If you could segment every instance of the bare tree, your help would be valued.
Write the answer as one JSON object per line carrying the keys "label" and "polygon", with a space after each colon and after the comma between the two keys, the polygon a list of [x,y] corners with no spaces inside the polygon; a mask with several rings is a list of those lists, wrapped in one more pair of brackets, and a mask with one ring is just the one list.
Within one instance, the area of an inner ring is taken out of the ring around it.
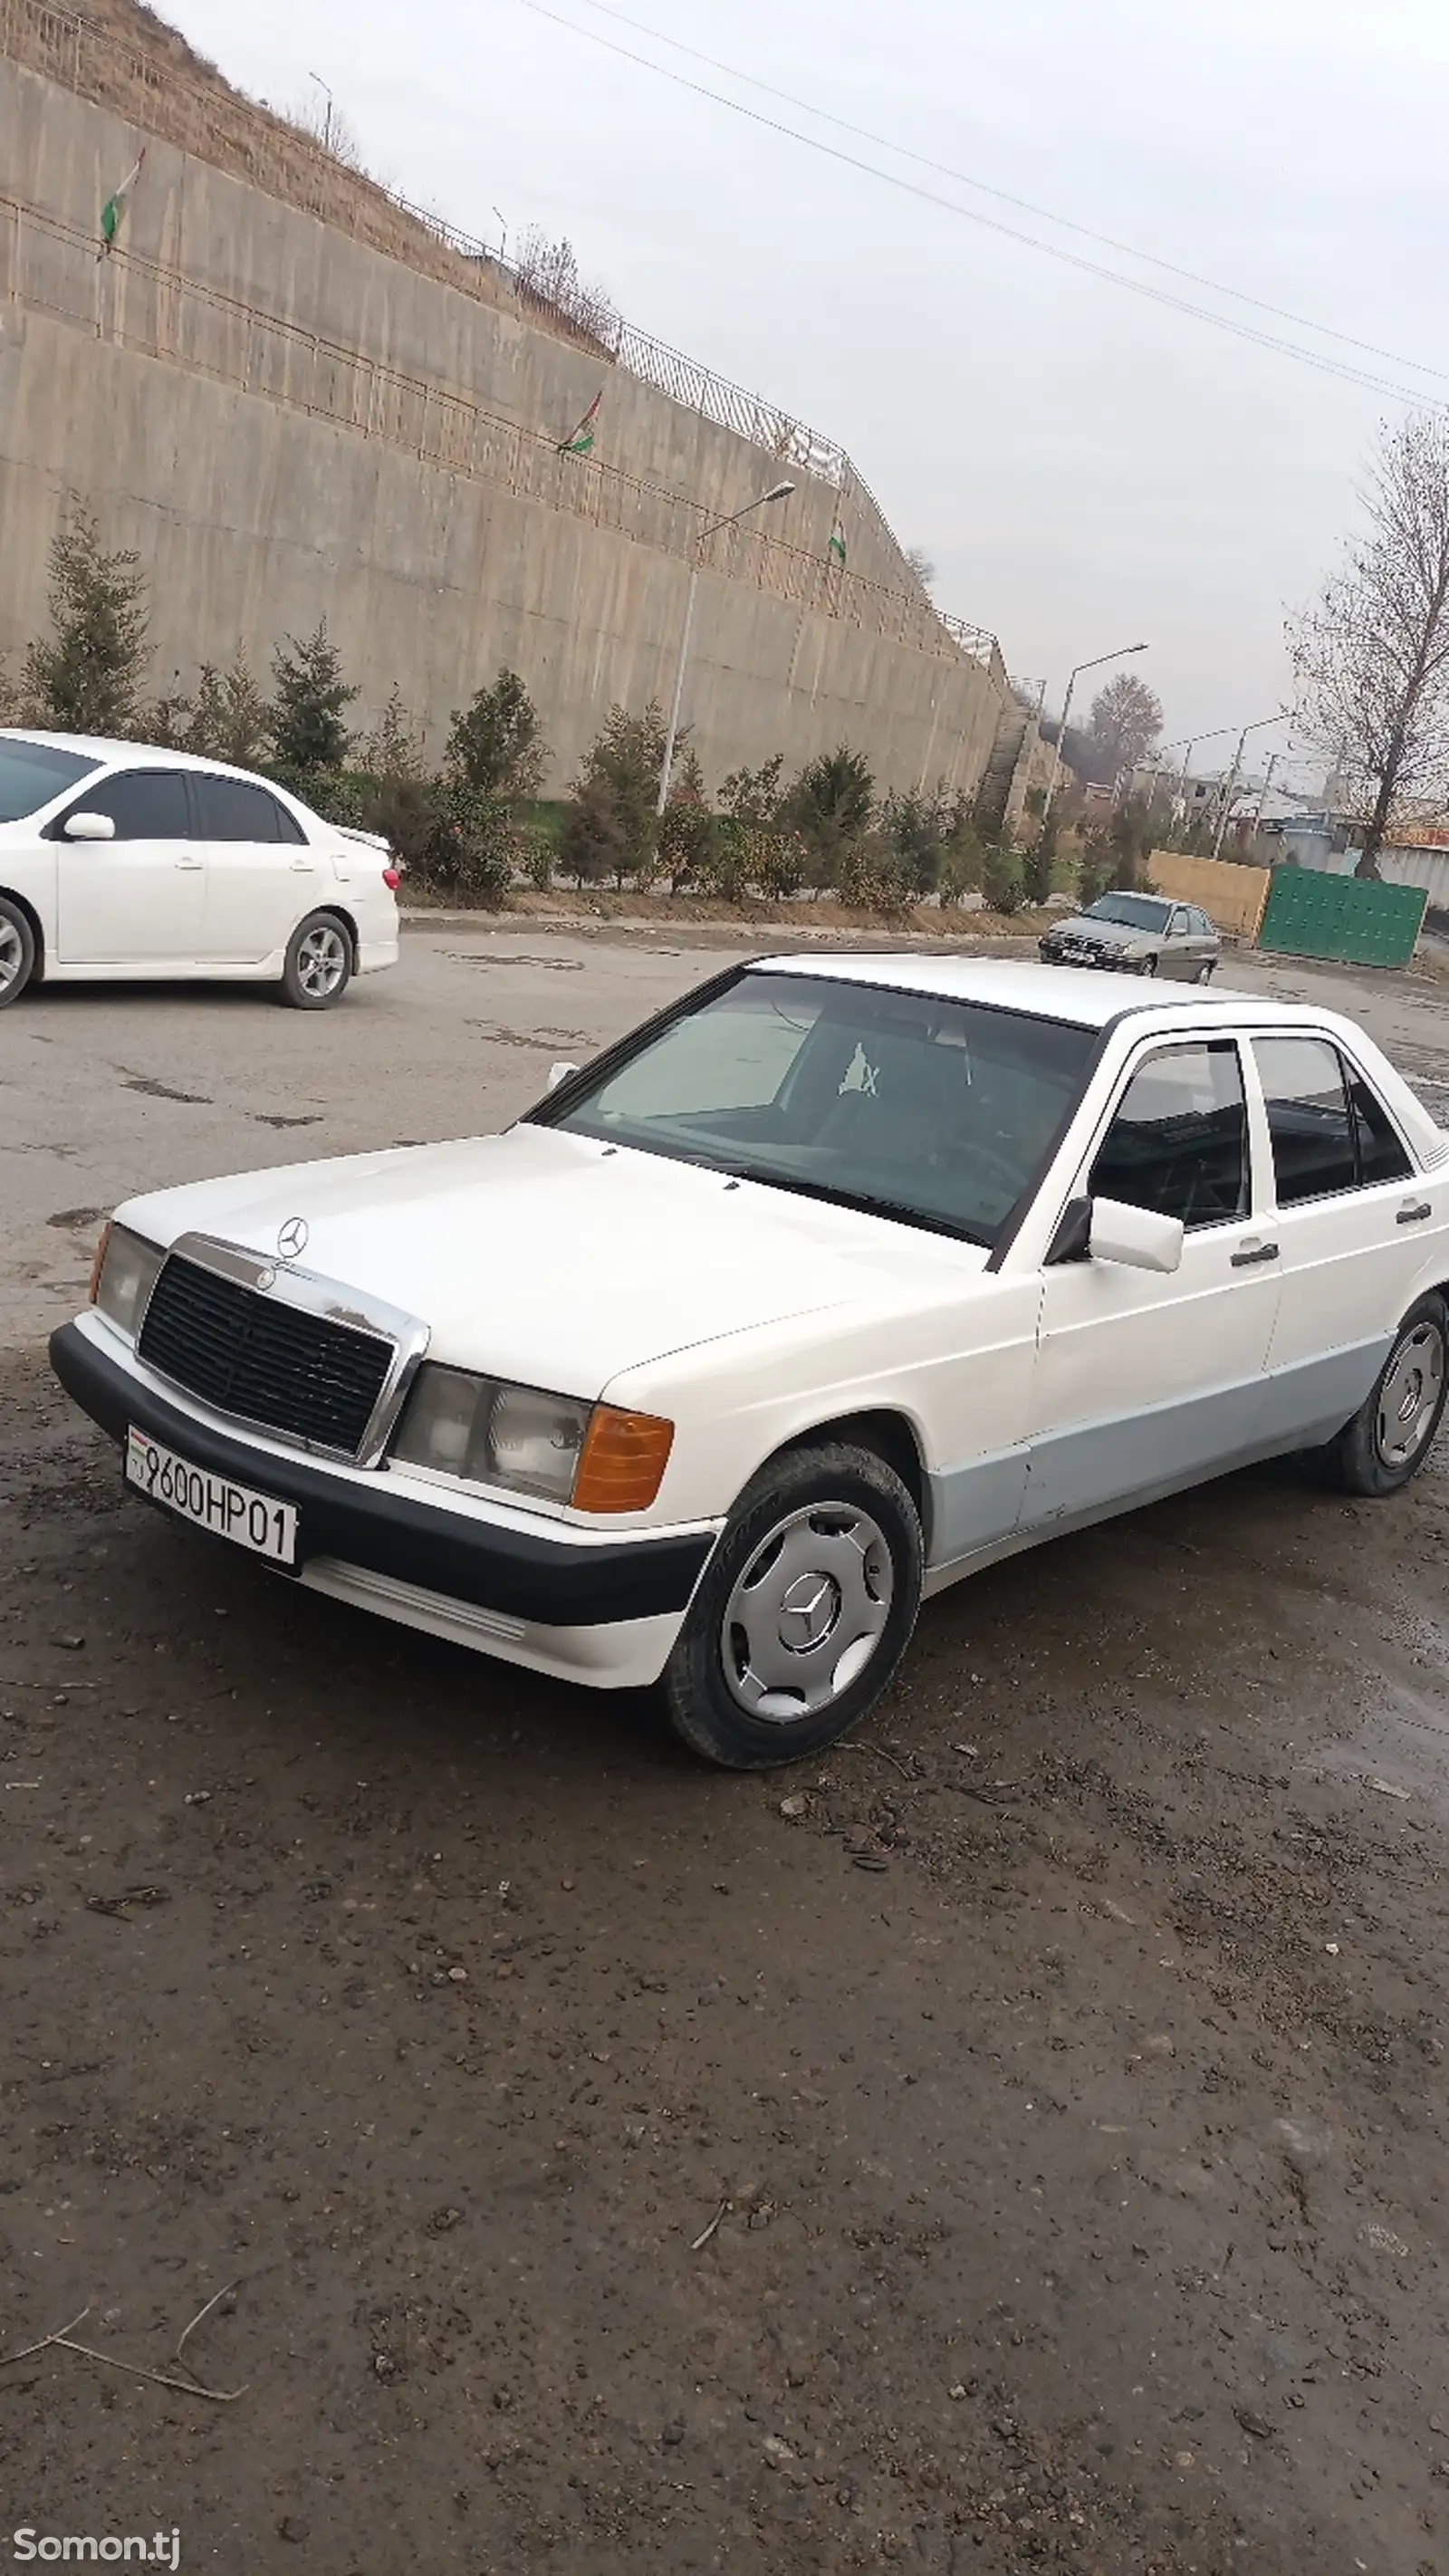
{"label": "bare tree", "polygon": [[524,233],[516,257],[515,273],[521,289],[573,323],[584,336],[610,350],[617,344],[621,320],[606,290],[582,277],[573,245],[565,237],[555,242],[535,224]]}
{"label": "bare tree", "polygon": [[1112,785],[1123,771],[1133,769],[1162,737],[1163,709],[1155,693],[1132,674],[1119,673],[1097,693],[1090,710],[1085,747],[1087,775],[1098,783]]}
{"label": "bare tree", "polygon": [[925,548],[917,545],[904,549],[904,559],[908,568],[921,587],[929,592],[937,579],[937,567]]}
{"label": "bare tree", "polygon": [[1449,790],[1449,415],[1434,411],[1384,429],[1362,494],[1367,527],[1347,541],[1340,568],[1328,578],[1315,606],[1290,625],[1289,636],[1299,695],[1299,721],[1306,736],[1331,754],[1364,818],[1363,844],[1356,874],[1377,879],[1379,854],[1392,821],[1408,805],[1438,802]]}

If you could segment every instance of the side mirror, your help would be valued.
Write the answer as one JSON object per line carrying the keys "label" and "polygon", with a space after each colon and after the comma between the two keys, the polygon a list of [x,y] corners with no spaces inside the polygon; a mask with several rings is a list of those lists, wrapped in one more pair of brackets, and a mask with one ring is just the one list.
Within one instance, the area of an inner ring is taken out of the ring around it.
{"label": "side mirror", "polygon": [[550,1069],[547,1088],[550,1093],[557,1089],[560,1085],[581,1069],[576,1064],[565,1062],[555,1062]]}
{"label": "side mirror", "polygon": [[115,838],[115,826],[112,817],[97,812],[83,810],[70,813],[64,824],[64,836],[72,841],[85,842],[109,842]]}
{"label": "side mirror", "polygon": [[1169,1275],[1180,1269],[1185,1231],[1179,1220],[1100,1196],[1092,1201],[1087,1250],[1092,1259]]}

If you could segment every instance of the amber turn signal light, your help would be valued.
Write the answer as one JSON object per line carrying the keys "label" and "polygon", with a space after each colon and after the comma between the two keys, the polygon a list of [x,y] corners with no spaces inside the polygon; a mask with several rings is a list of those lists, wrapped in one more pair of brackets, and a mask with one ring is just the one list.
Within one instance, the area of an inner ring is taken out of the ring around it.
{"label": "amber turn signal light", "polygon": [[89,1302],[95,1303],[98,1297],[101,1277],[112,1230],[111,1221],[107,1220],[100,1235],[91,1268],[88,1295]]}
{"label": "amber turn signal light", "polygon": [[658,1493],[672,1445],[674,1426],[669,1420],[598,1405],[593,1411],[582,1447],[571,1499],[575,1509],[599,1513],[623,1513],[648,1509]]}

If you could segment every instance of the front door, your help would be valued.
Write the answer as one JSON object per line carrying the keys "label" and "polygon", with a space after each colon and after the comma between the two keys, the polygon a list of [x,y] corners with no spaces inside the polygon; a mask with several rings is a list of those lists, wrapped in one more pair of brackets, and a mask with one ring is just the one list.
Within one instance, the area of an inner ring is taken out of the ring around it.
{"label": "front door", "polygon": [[113,822],[112,840],[74,841],[65,836],[63,816],[50,827],[57,849],[58,958],[65,965],[173,968],[198,961],[202,931],[204,864],[191,832],[184,772],[145,768],[120,773],[82,788],[66,811],[102,814]]}
{"label": "front door", "polygon": [[1088,1258],[1048,1265],[1045,1271],[1023,1527],[1071,1523],[1221,1471],[1255,1452],[1261,1387],[1279,1295],[1278,1265],[1255,1209],[1242,1062],[1236,1040],[1156,1044],[1137,1060],[1070,1196],[1097,1195],[1180,1218],[1185,1230],[1181,1268],[1165,1276]]}
{"label": "front door", "polygon": [[1370,1085],[1325,1036],[1285,1034],[1254,1039],[1278,1207],[1269,1228],[1280,1249],[1282,1292],[1270,1353],[1273,1405],[1284,1430],[1310,1444],[1327,1440],[1354,1415],[1374,1384],[1396,1329],[1428,1270],[1442,1278],[1449,1267],[1449,1248],[1438,1267],[1429,1262],[1430,1243],[1449,1244],[1449,1181],[1419,1177],[1385,1109]]}
{"label": "front door", "polygon": [[322,855],[309,845],[297,820],[266,787],[246,779],[198,771],[190,776],[198,832],[206,860],[206,894],[203,925],[204,953],[210,963],[257,964],[284,949],[294,925],[314,904]]}

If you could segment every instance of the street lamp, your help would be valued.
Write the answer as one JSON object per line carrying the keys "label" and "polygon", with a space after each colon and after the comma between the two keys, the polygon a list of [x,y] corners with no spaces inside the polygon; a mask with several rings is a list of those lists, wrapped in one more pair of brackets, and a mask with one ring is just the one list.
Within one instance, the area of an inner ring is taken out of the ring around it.
{"label": "street lamp", "polygon": [[662,760],[656,810],[661,817],[667,808],[687,665],[701,555],[705,542],[722,528],[733,525],[754,510],[790,497],[796,486],[790,481],[782,481],[735,512],[712,522],[700,531],[695,541],[668,728]]}
{"label": "street lamp", "polygon": [[1085,661],[1070,672],[1054,755],[1052,771],[1042,812],[1042,825],[1044,829],[1050,814],[1060,775],[1062,741],[1065,734],[1076,680],[1083,672],[1123,658],[1127,658],[1148,651],[1147,643],[1138,643]]}
{"label": "street lamp", "polygon": [[1270,728],[1285,721],[1285,714],[1280,710],[1273,718],[1260,720],[1243,727],[1240,733],[1224,793],[1211,855],[1216,860],[1220,855],[1241,768],[1247,737],[1251,732]]}
{"label": "street lamp", "polygon": [[323,144],[324,150],[330,153],[332,146],[332,138],[335,110],[334,94],[328,84],[317,75],[309,71],[307,76],[322,91],[326,101]]}

